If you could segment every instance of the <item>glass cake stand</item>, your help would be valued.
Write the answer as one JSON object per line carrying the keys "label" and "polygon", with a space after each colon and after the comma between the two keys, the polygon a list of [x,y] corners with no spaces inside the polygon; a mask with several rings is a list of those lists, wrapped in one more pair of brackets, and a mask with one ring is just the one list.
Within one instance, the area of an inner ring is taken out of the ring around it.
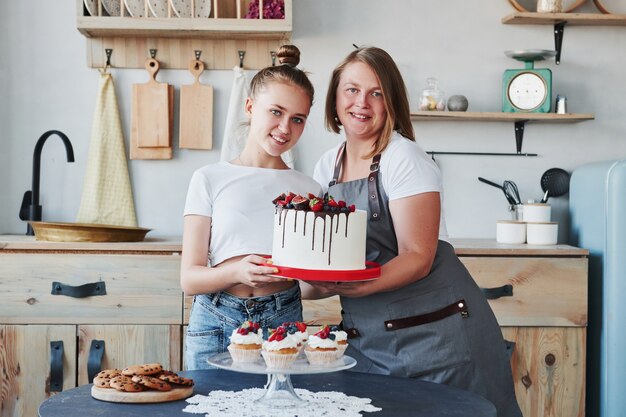
{"label": "glass cake stand", "polygon": [[262,406],[269,408],[294,408],[306,405],[307,401],[300,398],[295,392],[289,375],[302,375],[335,372],[351,368],[355,366],[357,362],[354,358],[345,355],[336,361],[326,365],[311,365],[301,353],[293,364],[288,368],[284,369],[272,368],[268,368],[262,358],[255,362],[251,363],[233,363],[232,358],[229,352],[224,352],[208,359],[208,363],[218,368],[236,372],[256,374],[268,374],[268,381],[265,387],[265,394],[255,401]]}

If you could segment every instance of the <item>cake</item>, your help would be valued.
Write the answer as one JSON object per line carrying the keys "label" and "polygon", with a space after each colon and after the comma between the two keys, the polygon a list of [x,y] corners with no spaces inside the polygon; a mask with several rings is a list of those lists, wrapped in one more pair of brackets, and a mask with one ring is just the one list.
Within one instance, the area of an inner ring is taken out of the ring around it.
{"label": "cake", "polygon": [[286,322],[281,325],[286,329],[288,337],[294,338],[298,344],[298,350],[301,352],[308,339],[307,326],[304,322],[295,321],[297,322]]}
{"label": "cake", "polygon": [[322,327],[319,331],[310,336],[305,347],[304,351],[308,361],[313,365],[323,365],[332,363],[338,359],[339,349],[335,336],[331,333],[330,327],[327,325]]}
{"label": "cake", "polygon": [[270,329],[270,335],[267,341],[263,342],[261,355],[262,355],[268,368],[288,368],[296,359],[298,355],[298,339],[295,337],[289,337],[286,327],[280,326],[275,329]]}
{"label": "cake", "polygon": [[228,348],[234,363],[237,362],[246,363],[255,362],[259,359],[263,341],[262,329],[260,327],[259,323],[251,321],[245,321],[242,325],[233,331],[230,337],[230,344]]}
{"label": "cake", "polygon": [[278,266],[314,270],[365,270],[367,212],[355,209],[354,205],[349,206],[343,201],[335,201],[331,196],[323,200],[309,193],[306,197],[289,192],[280,196],[273,200],[276,208],[273,231],[272,262]]}
{"label": "cake", "polygon": [[346,332],[342,330],[338,325],[334,325],[330,327],[330,333],[334,336],[338,346],[338,357],[341,357],[344,353],[348,346],[347,337],[348,336]]}

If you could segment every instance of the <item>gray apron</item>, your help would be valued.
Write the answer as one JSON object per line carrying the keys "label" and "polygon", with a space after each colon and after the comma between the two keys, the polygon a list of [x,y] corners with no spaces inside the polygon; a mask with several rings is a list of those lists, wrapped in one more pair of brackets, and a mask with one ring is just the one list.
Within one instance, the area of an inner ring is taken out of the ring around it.
{"label": "gray apron", "polygon": [[[349,334],[349,347],[346,353],[357,360],[355,371],[415,378],[454,386],[480,394],[496,406],[499,417],[522,417],[515,397],[511,370],[501,332],[496,319],[482,292],[447,242],[439,241],[432,269],[427,276],[398,290],[356,298],[341,297],[343,327]],[[353,181],[338,183],[345,146],[345,142],[339,151],[328,193],[334,197],[355,204],[356,208],[368,211],[367,240],[367,260],[383,264],[397,256],[397,242],[389,209],[387,195],[381,185],[379,167],[380,155],[374,156],[368,177]]]}

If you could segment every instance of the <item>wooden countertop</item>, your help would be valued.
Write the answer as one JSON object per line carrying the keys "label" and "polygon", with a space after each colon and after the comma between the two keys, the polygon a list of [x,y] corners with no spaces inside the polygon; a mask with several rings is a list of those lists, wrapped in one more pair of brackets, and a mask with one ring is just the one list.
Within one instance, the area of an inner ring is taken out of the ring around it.
{"label": "wooden countertop", "polygon": [[[121,242],[105,243],[83,242],[58,242],[36,241],[33,236],[17,235],[0,235],[0,251],[14,252],[43,251],[61,252],[65,251],[76,252],[144,252],[179,253],[183,250],[180,236],[156,238],[148,238],[142,242]],[[455,248],[457,255],[462,256],[588,256],[588,250],[562,244],[553,245],[499,244],[493,239],[451,239],[451,243]]]}

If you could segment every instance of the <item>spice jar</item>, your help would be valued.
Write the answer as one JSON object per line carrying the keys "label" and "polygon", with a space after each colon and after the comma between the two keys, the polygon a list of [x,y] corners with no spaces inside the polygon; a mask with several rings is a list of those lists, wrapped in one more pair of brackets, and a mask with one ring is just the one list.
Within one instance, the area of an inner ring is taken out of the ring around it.
{"label": "spice jar", "polygon": [[445,110],[446,105],[445,96],[444,92],[438,88],[438,80],[432,77],[427,79],[427,87],[423,90],[419,99],[418,110],[423,111],[432,111],[436,110],[441,111]]}
{"label": "spice jar", "polygon": [[560,13],[563,11],[562,6],[562,0],[537,0],[537,12],[542,13]]}

